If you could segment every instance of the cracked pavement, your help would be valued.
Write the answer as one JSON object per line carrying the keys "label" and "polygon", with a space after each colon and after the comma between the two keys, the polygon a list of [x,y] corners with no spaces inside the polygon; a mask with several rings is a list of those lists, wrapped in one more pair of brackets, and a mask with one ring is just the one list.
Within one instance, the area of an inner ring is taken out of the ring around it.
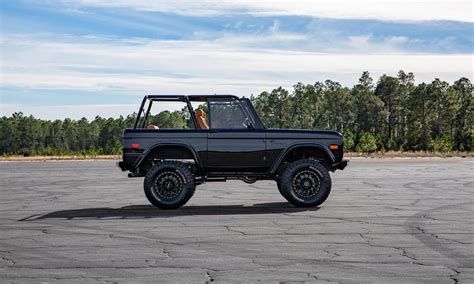
{"label": "cracked pavement", "polygon": [[194,197],[181,209],[163,211],[148,204],[142,189],[143,178],[128,179],[111,161],[0,162],[0,282],[59,282],[63,283],[128,282],[226,282],[230,281],[253,282],[257,281],[302,282],[329,282],[474,283],[474,226],[473,221],[474,159],[434,159],[353,159],[346,169],[332,174],[333,188],[328,200],[319,208],[296,208],[285,202],[272,181],[262,181],[249,185],[239,181],[223,183],[208,183],[197,187]]}

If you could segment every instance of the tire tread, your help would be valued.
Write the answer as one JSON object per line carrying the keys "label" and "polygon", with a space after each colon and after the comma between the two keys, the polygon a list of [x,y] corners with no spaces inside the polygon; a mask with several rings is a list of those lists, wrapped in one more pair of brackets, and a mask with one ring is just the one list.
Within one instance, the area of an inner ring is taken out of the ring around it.
{"label": "tire tread", "polygon": [[[195,189],[194,177],[190,169],[184,163],[176,161],[163,161],[156,164],[149,169],[145,176],[144,181],[144,188],[145,194],[148,200],[155,206],[162,209],[175,209],[180,207],[184,205],[194,195]],[[170,204],[166,204],[155,198],[151,191],[153,190],[154,179],[155,179],[157,174],[164,169],[173,169],[180,172],[186,180],[183,190],[187,191],[185,195],[175,203]]]}
{"label": "tire tread", "polygon": [[[331,179],[328,171],[326,167],[320,162],[316,160],[308,159],[302,159],[294,162],[289,165],[283,172],[280,183],[280,191],[282,195],[286,200],[292,204],[297,207],[315,207],[321,205],[328,197],[330,193],[331,189]],[[317,195],[319,195],[316,200],[314,200],[311,202],[303,202],[295,198],[292,192],[293,188],[292,179],[293,175],[300,169],[302,169],[309,166],[316,168],[323,176],[321,180],[321,186],[320,191],[322,190],[321,195],[318,191]]]}

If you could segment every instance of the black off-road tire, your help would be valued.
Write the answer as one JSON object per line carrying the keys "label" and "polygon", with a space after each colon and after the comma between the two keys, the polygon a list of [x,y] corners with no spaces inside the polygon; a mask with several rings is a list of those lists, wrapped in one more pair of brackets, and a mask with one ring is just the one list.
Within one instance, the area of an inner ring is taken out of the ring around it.
{"label": "black off-road tire", "polygon": [[174,209],[183,206],[193,195],[195,190],[194,177],[190,169],[183,163],[175,161],[164,161],[156,164],[148,170],[144,180],[144,190],[147,198],[154,206],[164,209]]}
{"label": "black off-road tire", "polygon": [[288,197],[285,196],[287,195],[285,191],[282,190],[281,181],[281,180],[278,181],[276,181],[277,185],[277,187],[281,195],[287,200],[288,200]]}
{"label": "black off-road tire", "polygon": [[315,160],[303,159],[294,162],[287,167],[282,174],[280,183],[282,196],[292,204],[297,207],[315,207],[323,203],[329,196],[331,189],[331,179],[328,170],[323,164]]}

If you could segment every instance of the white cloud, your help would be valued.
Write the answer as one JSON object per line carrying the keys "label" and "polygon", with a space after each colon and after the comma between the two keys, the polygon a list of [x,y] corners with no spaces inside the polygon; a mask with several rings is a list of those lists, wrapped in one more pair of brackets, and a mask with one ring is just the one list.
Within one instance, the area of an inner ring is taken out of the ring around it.
{"label": "white cloud", "polygon": [[[110,106],[71,106],[49,107],[29,105],[5,105],[2,109],[2,114],[7,115],[19,110],[45,118],[72,116],[77,118],[84,116],[92,118],[97,114],[104,116],[132,113],[144,94],[197,94],[230,93],[242,96],[248,96],[280,86],[289,88],[297,82],[312,83],[329,79],[336,80],[347,86],[355,84],[363,70],[369,70],[374,78],[386,73],[394,76],[401,69],[415,74],[417,82],[431,82],[436,76],[451,83],[463,76],[473,79],[472,54],[457,55],[411,54],[396,52],[395,47],[406,38],[388,38],[386,44],[372,46],[369,37],[353,38],[354,50],[360,48],[377,52],[366,54],[356,53],[349,47],[345,52],[333,53],[307,52],[245,47],[247,42],[254,39],[227,36],[213,41],[159,41],[134,39],[132,44],[127,40],[68,38],[62,41],[27,35],[23,36],[5,36],[2,51],[1,85],[6,88],[33,90],[65,90],[65,97],[68,90],[96,91],[99,97],[101,92],[120,95],[128,94],[136,98],[136,105]],[[277,33],[268,36],[280,37]]]}
{"label": "white cloud", "polygon": [[356,1],[352,0],[295,0],[291,1],[259,0],[204,0],[200,1],[188,0],[167,1],[137,0],[132,1],[124,0],[62,0],[68,4],[104,7],[121,7],[147,11],[155,11],[200,16],[209,16],[238,13],[247,13],[255,15],[301,15],[314,17],[367,19],[400,20],[418,21],[423,20],[449,20],[473,22],[472,1],[468,0],[363,0]]}
{"label": "white cloud", "polygon": [[351,52],[366,53],[372,53],[370,54],[379,53],[400,53],[400,50],[403,49],[403,44],[404,44],[410,41],[407,37],[399,36],[388,37],[384,40],[380,42],[377,42],[373,40],[371,35],[365,35],[363,36],[350,36],[347,43],[341,43],[339,49],[344,49],[345,45],[350,48]]}

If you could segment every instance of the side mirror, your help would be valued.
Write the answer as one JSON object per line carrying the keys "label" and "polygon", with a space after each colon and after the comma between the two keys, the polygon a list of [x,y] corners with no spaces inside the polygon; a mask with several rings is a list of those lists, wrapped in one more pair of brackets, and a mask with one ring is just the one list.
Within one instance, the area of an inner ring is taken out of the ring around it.
{"label": "side mirror", "polygon": [[247,129],[251,130],[255,130],[255,128],[252,123],[247,117],[244,123],[244,125]]}

